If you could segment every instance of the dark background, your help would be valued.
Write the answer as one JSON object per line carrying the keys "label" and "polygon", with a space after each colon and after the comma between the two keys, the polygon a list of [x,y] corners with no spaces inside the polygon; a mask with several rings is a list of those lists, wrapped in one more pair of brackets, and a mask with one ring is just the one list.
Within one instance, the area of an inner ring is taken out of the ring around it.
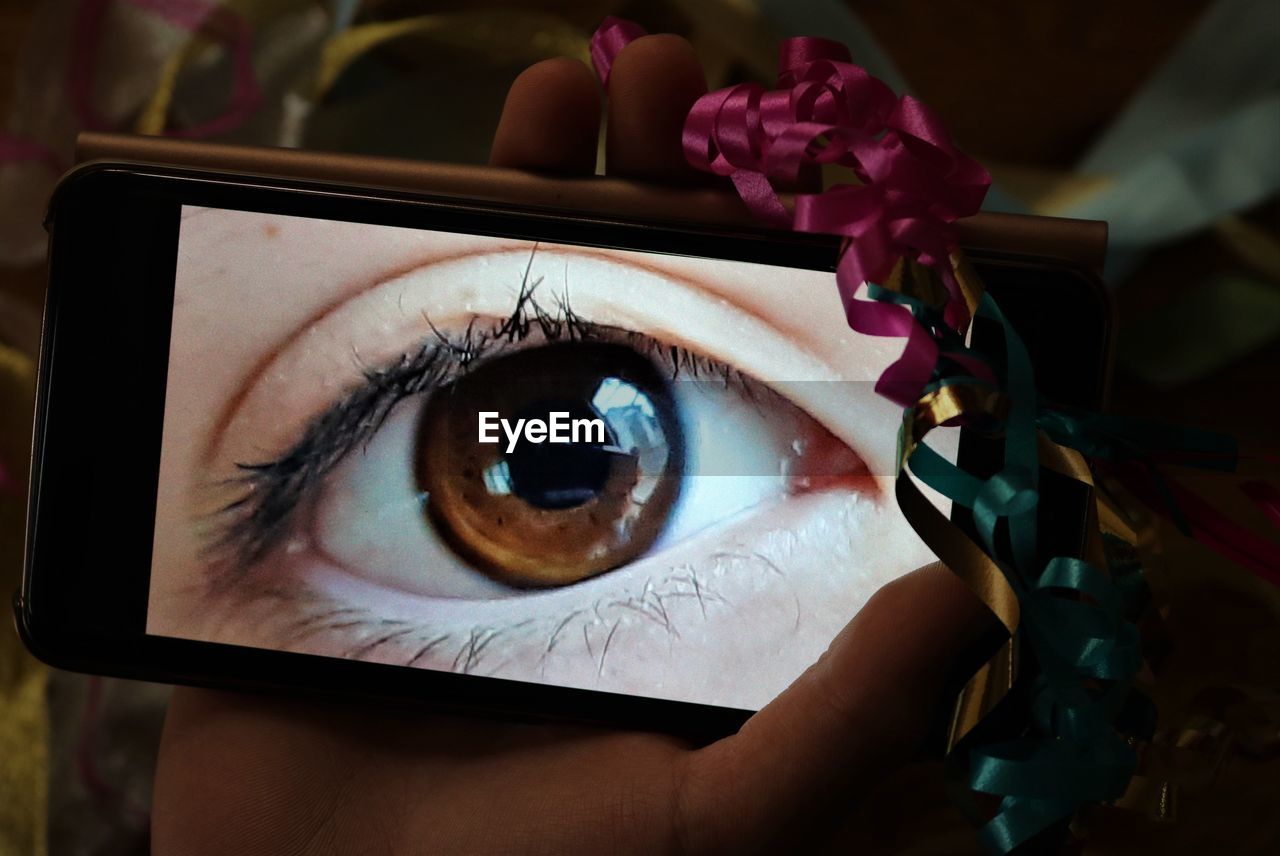
{"label": "dark background", "polygon": [[[1201,0],[1123,0],[1112,2],[989,0],[983,3],[942,3],[925,0],[850,0],[850,5],[922,99],[937,110],[963,146],[1010,186],[1032,187],[1061,179],[1183,38],[1209,4]],[[1156,553],[1150,573],[1164,608],[1169,654],[1145,682],[1160,708],[1164,749],[1152,755],[1153,774],[1181,782],[1176,819],[1160,823],[1131,812],[1099,809],[1081,828],[1084,852],[1265,852],[1280,842],[1280,753],[1280,591],[1164,524],[1140,514]],[[134,809],[145,804],[160,698],[124,684],[90,685],[57,675],[50,684],[53,738],[50,844],[89,853],[135,852],[145,817]],[[1172,385],[1152,386],[1121,365],[1116,371],[1110,404],[1116,412],[1233,433],[1246,446],[1277,452],[1280,338],[1216,366],[1207,376]],[[1152,249],[1139,266],[1112,282],[1120,350],[1150,341],[1151,321],[1215,275],[1241,273],[1280,288],[1271,273],[1234,251],[1217,230],[1206,230]],[[946,803],[936,767],[922,763],[906,769],[857,810],[882,831],[886,852],[955,852],[973,846],[962,821]],[[505,85],[521,63],[488,63],[467,50],[456,50],[442,74],[475,81],[474,111],[456,121],[458,139],[485,140],[496,119]],[[1254,463],[1248,476],[1178,472],[1184,484],[1261,536],[1280,542],[1280,532],[1240,494],[1240,481],[1265,475],[1278,485],[1277,468]],[[561,15],[587,31],[607,12],[637,19],[654,32],[688,26],[677,3],[548,2],[522,5]],[[12,91],[36,3],[0,0],[0,116],[21,108]],[[330,100],[353,98],[374,82],[414,74],[422,52],[402,46],[383,49],[352,69]],[[126,792],[105,798],[73,772],[84,751],[84,713],[104,691],[110,701],[90,749]],[[44,270],[31,266],[0,268],[0,291],[34,308],[42,301]],[[363,4],[362,21],[495,4],[377,0]],[[1275,196],[1237,216],[1274,241],[1280,237],[1280,201]],[[1175,349],[1188,331],[1171,326],[1160,338]],[[1208,720],[1225,726],[1217,736],[1191,733]],[[482,161],[486,153],[469,141],[466,160]],[[330,134],[327,147],[343,145],[341,135]],[[351,148],[379,149],[364,140]],[[11,548],[0,561],[15,562]],[[1280,28],[1271,18],[1257,25]]]}

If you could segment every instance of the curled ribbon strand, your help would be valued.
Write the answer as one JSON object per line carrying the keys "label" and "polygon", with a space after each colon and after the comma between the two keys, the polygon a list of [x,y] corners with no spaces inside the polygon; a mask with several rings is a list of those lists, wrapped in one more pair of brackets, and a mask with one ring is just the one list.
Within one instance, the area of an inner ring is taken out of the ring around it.
{"label": "curled ribbon strand", "polygon": [[[1028,351],[990,294],[985,294],[957,251],[952,223],[977,212],[991,181],[985,169],[957,149],[933,112],[910,96],[899,97],[852,62],[844,45],[818,38],[794,38],[782,42],[777,90],[745,84],[709,93],[693,104],[682,132],[685,158],[699,169],[730,178],[749,209],[767,225],[844,236],[836,278],[847,321],[856,332],[907,339],[903,355],[880,376],[876,390],[904,408],[895,494],[905,516],[934,553],[989,607],[1011,635],[1009,643],[973,677],[958,705],[946,770],[952,791],[988,849],[1003,854],[1065,833],[1067,823],[1087,802],[1123,803],[1139,759],[1132,746],[1150,740],[1155,728],[1154,707],[1131,685],[1143,658],[1135,617],[1147,600],[1139,567],[1109,564],[1095,509],[1091,508],[1088,558],[1043,555],[1038,542],[1039,472],[1044,466],[1095,489],[1083,455],[1151,464],[1157,458],[1231,470],[1238,455],[1232,438],[1051,406],[1038,395]],[[924,441],[930,430],[946,425],[974,427],[1003,438],[1003,465],[986,478],[964,471],[930,449]],[[816,163],[847,166],[861,182],[797,196],[790,211],[774,189]],[[605,83],[614,57],[643,29],[611,17],[596,32],[590,49],[597,71]],[[975,316],[999,330],[1005,344],[1001,364],[965,345],[964,332]],[[945,517],[924,497],[917,480],[971,512],[973,534]],[[1270,516],[1280,507],[1279,495],[1254,487],[1252,498]],[[978,811],[975,792],[1000,797],[995,815]]]}

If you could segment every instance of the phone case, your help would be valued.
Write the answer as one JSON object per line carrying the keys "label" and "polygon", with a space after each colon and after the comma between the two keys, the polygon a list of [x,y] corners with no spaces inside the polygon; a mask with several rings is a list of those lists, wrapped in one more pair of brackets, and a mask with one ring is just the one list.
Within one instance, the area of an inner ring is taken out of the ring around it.
{"label": "phone case", "polygon": [[[505,168],[441,163],[358,155],[175,140],[168,138],[85,132],[78,137],[77,158],[80,162],[103,160],[161,164],[284,177],[318,180],[589,213],[647,219],[749,226],[757,224],[744,204],[734,194],[712,188],[681,189],[606,177],[558,177]],[[1064,261],[1101,276],[1107,237],[1106,222],[985,212],[956,223],[961,245],[967,248]]]}

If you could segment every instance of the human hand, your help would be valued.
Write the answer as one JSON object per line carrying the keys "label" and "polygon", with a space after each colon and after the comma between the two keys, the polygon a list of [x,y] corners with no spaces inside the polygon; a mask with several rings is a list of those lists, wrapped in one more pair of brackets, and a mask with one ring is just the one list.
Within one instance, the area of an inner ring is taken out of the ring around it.
{"label": "human hand", "polygon": [[[701,749],[666,735],[439,715],[329,707],[307,702],[178,688],[174,693],[158,761],[153,830],[157,853],[387,853],[756,851],[774,844],[817,843],[839,835],[839,812],[914,750],[943,699],[956,654],[986,628],[985,611],[952,574],[933,565],[888,585],[870,600],[819,662],[733,736]],[[610,172],[648,180],[679,181],[697,175],[684,163],[679,143],[682,118],[705,85],[690,46],[672,36],[652,36],[634,42],[618,57],[610,84],[607,161]],[[570,60],[552,60],[532,67],[514,83],[494,142],[492,161],[499,165],[581,174],[594,171],[599,95],[589,70]]]}

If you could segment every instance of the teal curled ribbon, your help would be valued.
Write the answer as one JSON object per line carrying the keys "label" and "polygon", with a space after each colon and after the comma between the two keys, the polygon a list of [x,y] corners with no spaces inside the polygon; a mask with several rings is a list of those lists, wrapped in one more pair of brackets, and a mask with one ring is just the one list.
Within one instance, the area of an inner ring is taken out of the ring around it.
{"label": "teal curled ribbon", "polygon": [[[1003,458],[997,473],[983,479],[951,463],[920,441],[899,462],[917,479],[972,512],[973,527],[984,551],[998,566],[1018,600],[1020,620],[1013,636],[1025,663],[1018,680],[1024,685],[1001,704],[1022,706],[1011,733],[997,734],[981,727],[959,742],[949,757],[950,775],[973,792],[999,797],[996,813],[984,821],[970,798],[967,808],[983,844],[992,852],[1009,853],[1068,820],[1085,804],[1114,801],[1123,795],[1138,761],[1130,741],[1149,739],[1154,730],[1154,708],[1131,684],[1142,663],[1139,633],[1129,614],[1138,599],[1107,572],[1078,557],[1055,556],[1042,563],[1038,556],[1039,455],[1037,433],[1041,429],[1059,444],[1085,452],[1137,454],[1143,451],[1141,425],[1084,412],[1047,410],[1037,394],[1030,358],[1022,341],[990,294],[983,294],[974,315],[996,323],[1004,339],[1005,363],[999,373],[986,355],[968,351],[991,370],[980,375],[954,372],[945,378],[942,358],[925,393],[961,383],[992,387],[992,377],[1004,375],[995,385],[1009,403],[1003,421]],[[1183,451],[1189,447],[1226,448],[1216,437],[1154,430],[1155,446]],[[893,302],[908,306],[924,326],[938,329],[935,307],[896,295]],[[941,351],[957,349],[956,340],[940,336]],[[900,448],[910,441],[905,423],[899,438]],[[873,300],[893,293],[873,288]]]}
{"label": "teal curled ribbon", "polygon": [[[989,717],[1004,724],[978,728],[957,742],[948,758],[949,778],[972,792],[1000,798],[994,815],[984,819],[973,799],[957,793],[958,801],[977,827],[980,841],[993,853],[1010,853],[1065,825],[1085,804],[1114,802],[1123,796],[1139,761],[1132,744],[1149,740],[1155,731],[1155,706],[1131,684],[1142,665],[1141,639],[1134,619],[1147,598],[1140,565],[1131,561],[1105,570],[1078,557],[1056,556],[1042,562],[1037,553],[1040,455],[1037,434],[1098,461],[1136,462],[1149,470],[1158,490],[1163,490],[1157,463],[1170,462],[1227,472],[1236,469],[1238,453],[1234,437],[1050,404],[1037,393],[1027,348],[989,293],[982,296],[974,314],[999,326],[1006,359],[998,372],[988,355],[966,348],[942,322],[937,307],[887,289],[872,286],[870,297],[907,307],[922,327],[934,332],[940,355],[924,395],[958,385],[989,389],[1002,395],[1007,406],[994,432],[1003,436],[1003,458],[998,472],[984,479],[949,462],[916,436],[907,437],[908,419],[899,432],[900,468],[970,512],[980,547],[999,569],[1017,599],[1019,620],[1011,635],[1023,661],[1018,688],[1003,699]],[[1180,520],[1177,501],[1165,490],[1172,517]],[[993,433],[988,412],[983,430]],[[917,529],[927,543],[931,533]],[[987,371],[966,372],[981,364]]]}
{"label": "teal curled ribbon", "polygon": [[1173,462],[1205,469],[1234,473],[1239,463],[1238,443],[1233,436],[1071,408],[1042,404],[1038,425],[1054,442],[1072,448],[1093,459],[1116,462],[1134,461],[1143,468],[1174,525],[1184,536],[1193,537],[1192,527],[1156,464]]}

